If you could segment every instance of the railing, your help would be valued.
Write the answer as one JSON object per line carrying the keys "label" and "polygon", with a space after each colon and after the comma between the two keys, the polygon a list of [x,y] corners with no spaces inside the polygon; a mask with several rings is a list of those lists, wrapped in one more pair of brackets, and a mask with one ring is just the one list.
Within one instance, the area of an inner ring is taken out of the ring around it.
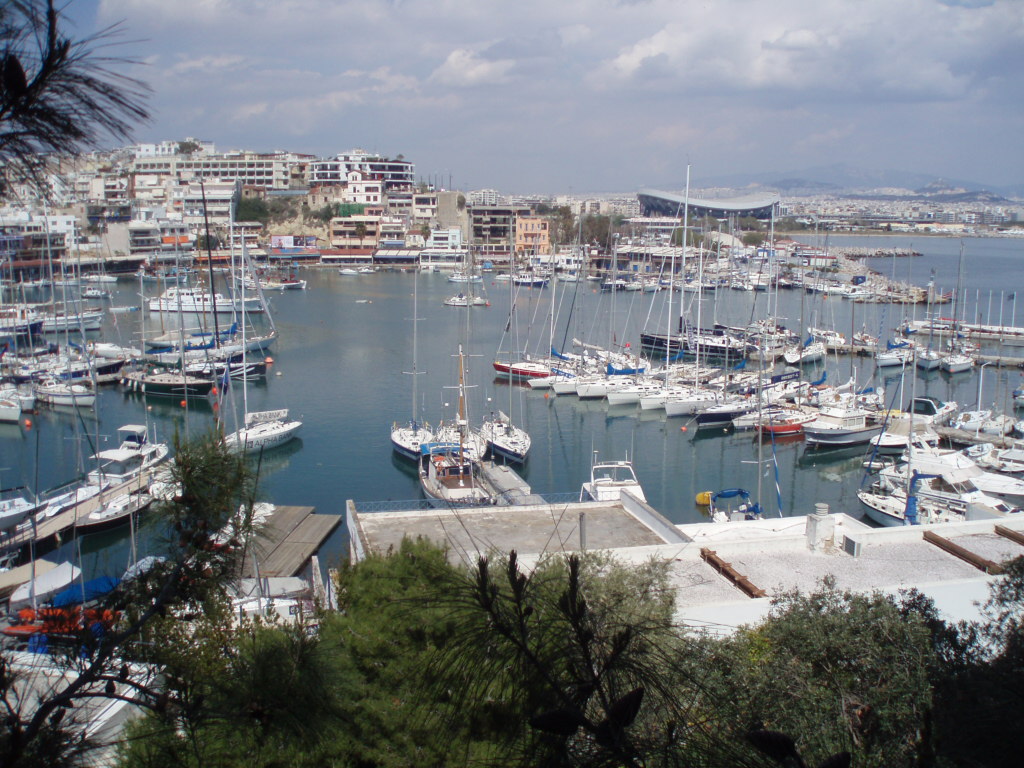
{"label": "railing", "polygon": [[[450,504],[431,499],[421,499],[374,501],[353,501],[354,509],[360,514],[378,512],[411,511],[426,511],[454,507],[470,507],[481,506],[476,504]],[[579,493],[548,493],[532,494],[542,498],[545,503],[554,505],[570,503],[579,501]]]}

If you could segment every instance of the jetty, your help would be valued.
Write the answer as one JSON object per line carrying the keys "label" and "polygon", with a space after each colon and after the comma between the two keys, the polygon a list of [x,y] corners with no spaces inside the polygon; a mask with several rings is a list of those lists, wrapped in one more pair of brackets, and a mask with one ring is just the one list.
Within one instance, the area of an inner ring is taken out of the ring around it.
{"label": "jetty", "polygon": [[317,514],[314,507],[300,506],[277,506],[269,516],[257,535],[255,543],[246,554],[242,572],[243,577],[285,577],[296,576],[304,571],[314,555],[342,521],[342,515]]}

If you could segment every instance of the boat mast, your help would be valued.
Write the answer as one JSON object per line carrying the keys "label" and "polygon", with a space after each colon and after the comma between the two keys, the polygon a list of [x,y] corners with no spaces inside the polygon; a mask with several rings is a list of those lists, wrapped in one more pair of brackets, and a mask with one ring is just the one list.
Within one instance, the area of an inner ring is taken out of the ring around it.
{"label": "boat mast", "polygon": [[[686,257],[686,251],[688,235],[688,219],[690,180],[690,173],[691,167],[688,163],[686,171],[686,183],[684,197],[683,223],[682,234],[682,249],[681,253],[682,265],[681,271],[685,283]],[[679,314],[678,331],[680,335],[678,350],[682,353],[684,340],[683,338],[684,312],[685,304],[681,293],[679,304]],[[666,340],[666,351],[668,351],[670,341]],[[674,290],[674,275],[671,289]],[[699,368],[699,358],[695,369]],[[670,312],[671,310],[671,292],[670,294]]]}
{"label": "boat mast", "polygon": [[[206,236],[207,256],[210,298],[212,303],[215,349],[219,344],[219,331],[217,313],[216,294],[215,289],[211,242],[207,202],[205,192],[204,178],[200,177],[200,184],[203,207],[204,224]],[[231,218],[233,223],[233,212]],[[179,308],[181,302],[179,297]]]}
{"label": "boat mast", "polygon": [[419,427],[417,416],[417,382],[416,378],[420,373],[417,366],[418,330],[418,277],[419,271],[418,268],[414,274],[413,337],[413,346],[412,371],[407,373],[413,376],[412,389],[412,421],[410,425],[414,434],[418,431]]}

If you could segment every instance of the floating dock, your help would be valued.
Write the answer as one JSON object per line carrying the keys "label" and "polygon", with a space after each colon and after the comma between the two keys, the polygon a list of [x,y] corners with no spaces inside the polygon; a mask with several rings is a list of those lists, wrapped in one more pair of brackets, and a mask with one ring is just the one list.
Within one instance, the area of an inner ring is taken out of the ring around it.
{"label": "floating dock", "polygon": [[342,521],[342,515],[315,514],[315,508],[302,506],[280,506],[275,508],[258,534],[255,544],[247,554],[243,568],[243,577],[284,577],[295,576],[304,571],[311,558]]}

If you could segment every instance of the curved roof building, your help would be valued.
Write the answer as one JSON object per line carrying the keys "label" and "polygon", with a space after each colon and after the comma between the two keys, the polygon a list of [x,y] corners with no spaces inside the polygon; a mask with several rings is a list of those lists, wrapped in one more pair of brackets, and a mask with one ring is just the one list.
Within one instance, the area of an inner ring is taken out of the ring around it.
{"label": "curved roof building", "polygon": [[[773,209],[781,200],[776,193],[767,196],[737,199],[728,201],[722,200],[705,200],[691,197],[688,202],[690,215],[700,218],[706,216],[723,219],[733,216],[750,216],[760,219],[771,219]],[[681,217],[686,200],[682,195],[649,189],[638,191],[638,198],[643,216],[660,216]]]}

